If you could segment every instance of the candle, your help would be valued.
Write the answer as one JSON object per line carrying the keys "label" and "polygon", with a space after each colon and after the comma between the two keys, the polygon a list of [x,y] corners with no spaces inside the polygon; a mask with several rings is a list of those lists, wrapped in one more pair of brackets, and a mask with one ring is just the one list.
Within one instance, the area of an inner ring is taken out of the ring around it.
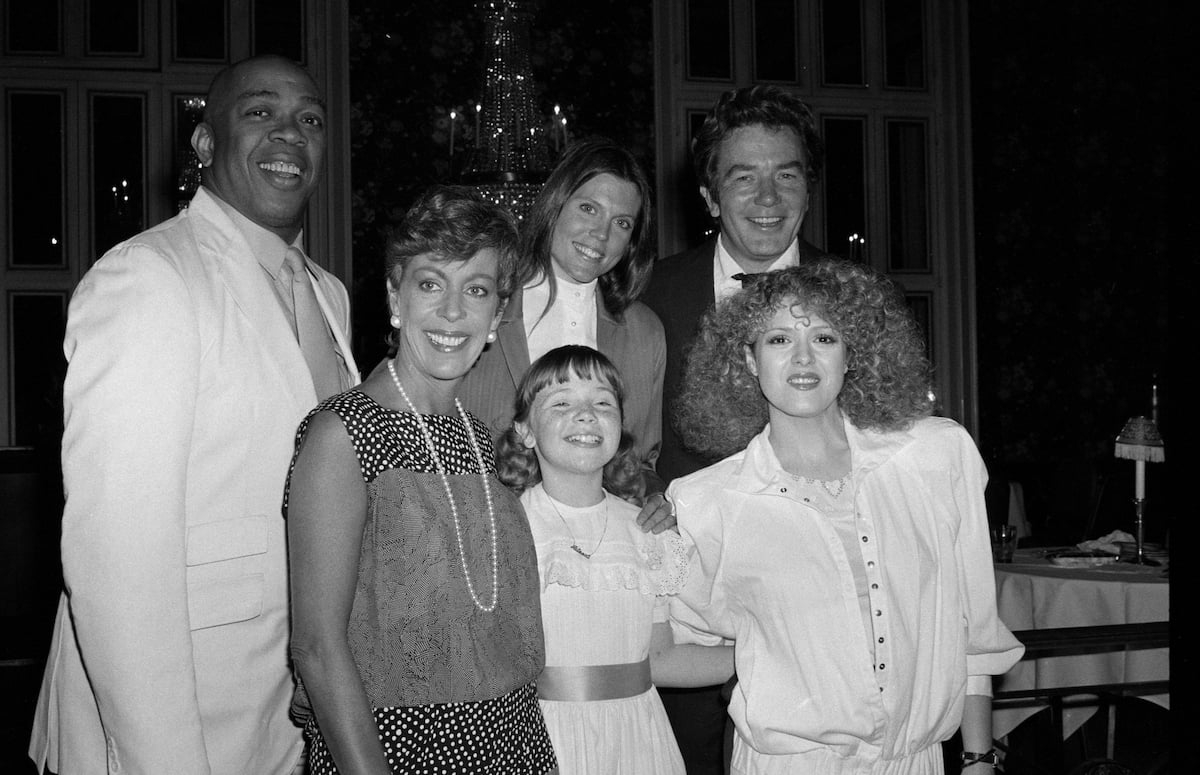
{"label": "candle", "polygon": [[1138,458],[1135,462],[1135,500],[1142,501],[1145,497],[1145,461]]}
{"label": "candle", "polygon": [[449,146],[449,154],[452,159],[454,150],[455,128],[456,111],[451,109],[450,114],[450,123]]}
{"label": "candle", "polygon": [[568,144],[567,120],[565,116],[561,118],[562,136],[562,143],[565,148]]}
{"label": "candle", "polygon": [[475,103],[475,136],[476,134],[475,142],[476,148],[480,148],[481,138],[481,109],[482,107],[480,103]]}
{"label": "candle", "polygon": [[560,139],[558,129],[559,117],[561,113],[561,107],[556,103],[553,107],[554,116],[551,120],[550,125],[550,132],[553,138],[554,148],[557,153],[560,149]]}

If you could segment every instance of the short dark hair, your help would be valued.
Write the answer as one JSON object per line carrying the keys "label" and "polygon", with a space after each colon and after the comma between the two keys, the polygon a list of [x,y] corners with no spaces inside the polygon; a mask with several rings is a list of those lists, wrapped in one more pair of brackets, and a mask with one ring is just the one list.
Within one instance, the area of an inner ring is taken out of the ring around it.
{"label": "short dark hair", "polygon": [[735,129],[760,125],[773,130],[789,128],[796,132],[805,151],[807,167],[806,173],[810,185],[818,183],[823,163],[824,149],[812,111],[798,96],[777,86],[757,85],[730,90],[724,93],[710,111],[692,141],[692,155],[695,173],[699,185],[714,192],[713,180],[719,167],[719,146]]}
{"label": "short dark hair", "polygon": [[502,302],[511,296],[516,287],[518,233],[515,218],[503,207],[486,201],[470,188],[459,186],[434,186],[425,191],[407,212],[402,222],[390,232],[385,250],[386,272],[389,283],[397,287],[409,261],[417,256],[429,254],[445,261],[467,261],[483,249],[494,248],[498,256],[497,294]]}
{"label": "short dark hair", "polygon": [[520,282],[524,284],[539,276],[548,278],[552,301],[555,293],[551,253],[553,233],[564,204],[584,184],[597,175],[606,173],[631,183],[637,188],[642,201],[626,255],[610,270],[598,279],[598,283],[607,311],[618,317],[643,292],[649,281],[654,259],[652,213],[652,191],[646,171],[629,150],[604,137],[592,137],[570,143],[536,198],[522,228],[521,256],[522,262]]}
{"label": "short dark hair", "polygon": [[[596,379],[609,385],[615,394],[623,419],[624,415],[625,389],[619,371],[607,357],[592,348],[580,345],[567,345],[552,349],[536,360],[525,373],[517,390],[513,423],[498,439],[495,453],[498,479],[518,493],[535,486],[542,479],[536,453],[525,446],[516,428],[516,423],[527,423],[537,395],[548,386],[565,383],[573,377]],[[633,435],[623,430],[616,455],[604,466],[603,485],[608,491],[626,500],[641,505],[644,491],[640,462],[634,447]]]}

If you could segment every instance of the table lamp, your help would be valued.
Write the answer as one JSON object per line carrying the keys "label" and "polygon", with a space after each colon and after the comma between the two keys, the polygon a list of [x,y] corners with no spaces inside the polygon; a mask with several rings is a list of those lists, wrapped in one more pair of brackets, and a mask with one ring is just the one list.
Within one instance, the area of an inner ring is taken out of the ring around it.
{"label": "table lamp", "polygon": [[1143,515],[1145,495],[1145,462],[1163,462],[1165,458],[1164,445],[1155,421],[1142,416],[1129,419],[1116,439],[1115,448],[1115,457],[1135,460],[1135,493],[1136,557],[1134,561],[1139,564],[1158,564],[1144,557],[1144,536]]}

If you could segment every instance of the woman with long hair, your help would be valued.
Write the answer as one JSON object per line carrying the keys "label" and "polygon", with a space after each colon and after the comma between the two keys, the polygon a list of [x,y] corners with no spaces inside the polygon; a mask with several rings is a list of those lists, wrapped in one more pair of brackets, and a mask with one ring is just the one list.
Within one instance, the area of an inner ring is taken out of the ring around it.
{"label": "woman with long hair", "polygon": [[656,315],[637,299],[647,285],[653,263],[650,183],[642,166],[627,149],[603,137],[572,142],[555,167],[522,224],[518,285],[498,327],[496,341],[487,347],[460,389],[464,405],[490,425],[496,438],[511,426],[516,389],[531,362],[555,347],[570,344],[590,346],[610,358],[626,382],[625,429],[632,434],[646,498],[638,523],[658,531],[674,522],[662,493],[665,486],[654,470],[660,444],[665,350],[663,327]]}

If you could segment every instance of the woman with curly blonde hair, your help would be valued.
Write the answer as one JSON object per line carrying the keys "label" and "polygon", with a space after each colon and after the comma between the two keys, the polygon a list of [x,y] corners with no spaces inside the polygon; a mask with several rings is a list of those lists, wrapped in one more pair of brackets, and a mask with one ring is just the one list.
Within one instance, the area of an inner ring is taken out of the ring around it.
{"label": "woman with curly blonde hair", "polygon": [[971,437],[954,421],[933,416],[928,364],[918,328],[898,290],[887,278],[860,264],[830,258],[754,277],[743,290],[708,313],[690,357],[674,420],[683,440],[699,452],[728,458],[672,483],[667,494],[676,507],[681,533],[694,550],[688,585],[670,604],[676,641],[705,644],[734,642],[738,682],[728,708],[736,729],[732,773],[870,773],[874,775],[941,775],[941,742],[962,729],[964,772],[986,775],[995,762],[990,726],[990,676],[1003,673],[1020,658],[1023,648],[997,617],[983,492],[987,474]]}

